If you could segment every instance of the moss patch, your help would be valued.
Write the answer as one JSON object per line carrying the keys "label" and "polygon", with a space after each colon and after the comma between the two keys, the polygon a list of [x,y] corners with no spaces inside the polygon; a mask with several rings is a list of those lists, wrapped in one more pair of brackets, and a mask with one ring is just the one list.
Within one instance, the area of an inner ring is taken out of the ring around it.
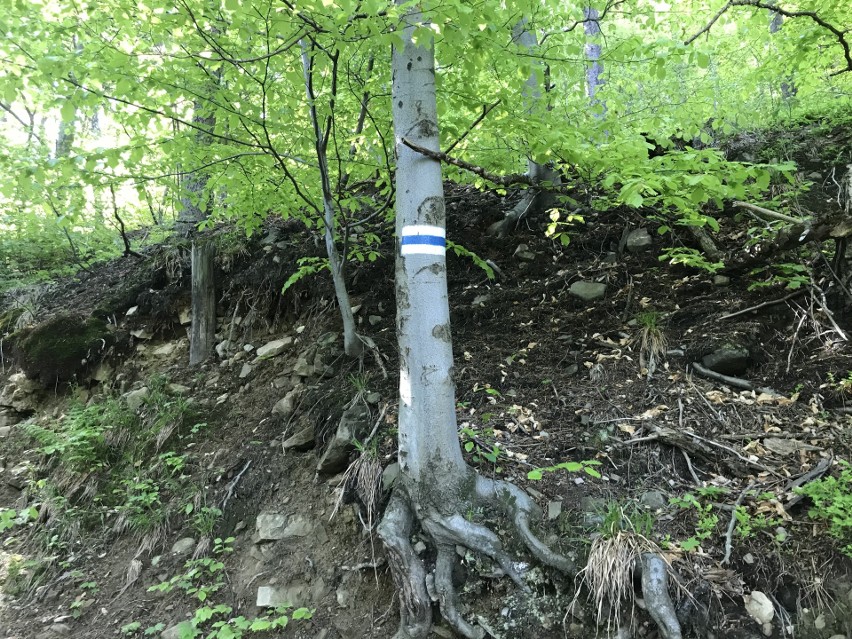
{"label": "moss patch", "polygon": [[60,382],[70,381],[82,373],[95,362],[99,361],[105,352],[115,341],[105,322],[101,319],[71,314],[63,314],[54,317],[33,328],[20,331],[12,336],[14,356],[28,378],[38,381],[48,387]]}

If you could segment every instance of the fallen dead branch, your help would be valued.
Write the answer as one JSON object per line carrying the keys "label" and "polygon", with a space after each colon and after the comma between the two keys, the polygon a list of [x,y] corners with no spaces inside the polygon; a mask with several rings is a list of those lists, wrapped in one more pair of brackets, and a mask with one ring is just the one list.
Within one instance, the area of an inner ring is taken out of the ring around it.
{"label": "fallen dead branch", "polygon": [[755,392],[764,393],[776,397],[781,397],[782,395],[773,389],[768,387],[759,387],[747,380],[718,373],[707,368],[696,362],[692,362],[692,367],[695,372],[709,379],[721,382],[733,387]]}
{"label": "fallen dead branch", "polygon": [[[827,458],[822,459],[814,468],[795,479],[789,481],[784,488],[784,494],[788,493],[807,484],[819,478],[829,470],[833,463],[834,459],[833,454]],[[802,500],[804,496],[800,494],[794,494],[784,505],[785,510],[788,510]]]}
{"label": "fallen dead branch", "polygon": [[778,305],[801,295],[806,291],[803,290],[799,290],[780,298],[764,302],[723,316],[718,319],[725,320],[740,316],[750,312],[756,312],[761,309],[770,306]]}
{"label": "fallen dead branch", "polygon": [[740,493],[733,507],[730,521],[726,532],[725,543],[725,554],[721,562],[722,565],[728,564],[730,560],[730,556],[732,551],[733,541],[733,535],[737,519],[737,509],[742,503],[747,493],[755,488],[756,483],[752,482]]}
{"label": "fallen dead branch", "polygon": [[806,221],[805,219],[797,218],[752,204],[740,201],[736,201],[732,203],[735,207],[750,211],[751,212],[764,219],[782,221],[794,224],[800,224]]}

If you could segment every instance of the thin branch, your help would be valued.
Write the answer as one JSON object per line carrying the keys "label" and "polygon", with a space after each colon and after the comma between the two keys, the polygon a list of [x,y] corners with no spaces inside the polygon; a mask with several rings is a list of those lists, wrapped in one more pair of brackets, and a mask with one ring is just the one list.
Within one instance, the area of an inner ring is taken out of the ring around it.
{"label": "thin branch", "polygon": [[732,540],[737,518],[737,509],[742,503],[747,493],[754,489],[756,483],[752,482],[740,494],[734,505],[733,510],[726,534],[725,553],[724,557],[721,562],[722,565],[729,563],[732,550]]}
{"label": "thin branch", "polygon": [[833,72],[829,76],[835,76],[848,72],[852,72],[852,47],[847,37],[848,30],[842,30],[825,20],[815,11],[788,10],[778,6],[773,1],[761,0],[729,0],[710,21],[707,25],[694,35],[684,42],[688,46],[703,34],[709,31],[722,15],[730,8],[734,6],[750,7],[769,10],[788,18],[808,18],[824,29],[830,32],[837,40],[843,50],[846,67]]}
{"label": "thin branch", "polygon": [[118,227],[124,246],[124,255],[126,256],[131,255],[138,258],[143,257],[137,252],[132,250],[130,241],[127,235],[124,223],[118,211],[117,200],[114,187],[111,183],[108,187],[110,192],[113,210],[113,214],[118,223]]}
{"label": "thin branch", "polygon": [[740,316],[749,312],[756,312],[756,311],[769,306],[780,304],[803,294],[804,290],[798,290],[783,297],[758,304],[723,316],[718,319],[725,320]]}
{"label": "thin branch", "polygon": [[795,224],[801,224],[806,221],[800,218],[797,218],[752,204],[741,201],[734,201],[733,205],[738,208],[748,210],[765,219],[777,220]]}
{"label": "thin branch", "polygon": [[528,174],[521,174],[497,175],[489,172],[484,168],[450,156],[443,152],[428,149],[410,141],[405,138],[401,138],[401,142],[406,146],[429,158],[455,166],[471,172],[493,183],[505,186],[510,186],[516,184],[525,184],[531,186],[539,186]]}
{"label": "thin branch", "polygon": [[732,6],[733,2],[729,1],[718,11],[704,27],[684,42],[685,45],[690,45],[702,35],[708,32],[728,9]]}
{"label": "thin branch", "polygon": [[483,105],[482,112],[460,136],[446,149],[445,153],[449,154],[460,143],[480,124],[489,113],[501,103],[501,99],[499,99],[490,105]]}

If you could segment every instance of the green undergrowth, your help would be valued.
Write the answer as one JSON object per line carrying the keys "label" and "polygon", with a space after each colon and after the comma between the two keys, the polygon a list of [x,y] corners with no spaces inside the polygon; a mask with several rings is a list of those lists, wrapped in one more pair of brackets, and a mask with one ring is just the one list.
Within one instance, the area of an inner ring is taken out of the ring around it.
{"label": "green undergrowth", "polygon": [[[178,639],[194,639],[198,637],[209,639],[236,639],[248,635],[278,636],[269,633],[277,633],[286,628],[290,620],[305,620],[311,618],[313,611],[306,608],[291,609],[288,605],[281,606],[266,614],[251,619],[242,615],[232,616],[234,609],[230,605],[216,602],[216,597],[228,582],[223,558],[233,551],[234,538],[216,538],[212,550],[211,556],[191,559],[184,563],[184,571],[149,588],[148,592],[161,592],[173,600],[179,598],[187,602],[190,607],[198,605],[191,617],[176,625]],[[143,623],[135,621],[122,626],[121,633],[126,637],[158,636],[166,628],[166,624],[161,622],[143,629]]]}
{"label": "green undergrowth", "polygon": [[[37,585],[40,575],[55,565],[67,570],[80,554],[73,551],[78,540],[104,540],[128,533],[139,543],[140,552],[151,552],[160,546],[169,530],[183,520],[203,537],[212,536],[219,513],[218,509],[202,506],[201,487],[194,484],[190,472],[193,461],[190,444],[205,425],[196,422],[191,402],[170,392],[165,377],[154,377],[148,381],[149,392],[139,409],[131,410],[125,398],[111,395],[88,402],[72,401],[58,418],[24,426],[42,457],[42,462],[32,473],[30,505],[39,514],[34,518],[2,514],[4,519],[18,525],[10,532],[25,531],[30,550],[48,559],[32,570],[25,571],[29,587]],[[5,540],[7,545],[16,543],[13,538]],[[23,585],[15,584],[10,587],[20,589]]]}

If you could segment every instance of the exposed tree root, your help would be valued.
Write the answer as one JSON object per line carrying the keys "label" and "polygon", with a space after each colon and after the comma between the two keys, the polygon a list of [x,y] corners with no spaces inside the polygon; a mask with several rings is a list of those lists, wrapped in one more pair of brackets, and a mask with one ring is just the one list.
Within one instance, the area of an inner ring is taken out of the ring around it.
{"label": "exposed tree root", "polygon": [[[388,551],[389,561],[400,598],[400,627],[394,639],[426,639],[431,626],[431,605],[434,600],[438,601],[443,618],[457,632],[468,639],[483,639],[487,633],[484,629],[465,620],[458,609],[456,592],[452,582],[452,570],[456,559],[455,548],[459,545],[488,557],[525,592],[530,592],[523,579],[523,564],[514,563],[497,535],[485,526],[469,521],[458,512],[444,512],[448,503],[456,507],[481,506],[498,508],[513,521],[517,535],[539,561],[573,576],[575,569],[573,562],[550,549],[530,531],[529,516],[540,514],[540,509],[522,490],[507,482],[492,480],[475,475],[474,493],[469,504],[459,504],[448,498],[441,503],[425,505],[410,497],[408,490],[402,484],[396,487],[378,532]],[[425,535],[431,540],[436,552],[434,575],[428,575],[425,564],[412,548],[410,539],[415,517]]]}
{"label": "exposed tree root", "polygon": [[662,639],[681,639],[682,633],[675,609],[668,592],[668,566],[665,561],[658,553],[647,552],[642,555],[642,590],[647,610],[657,625]]}

